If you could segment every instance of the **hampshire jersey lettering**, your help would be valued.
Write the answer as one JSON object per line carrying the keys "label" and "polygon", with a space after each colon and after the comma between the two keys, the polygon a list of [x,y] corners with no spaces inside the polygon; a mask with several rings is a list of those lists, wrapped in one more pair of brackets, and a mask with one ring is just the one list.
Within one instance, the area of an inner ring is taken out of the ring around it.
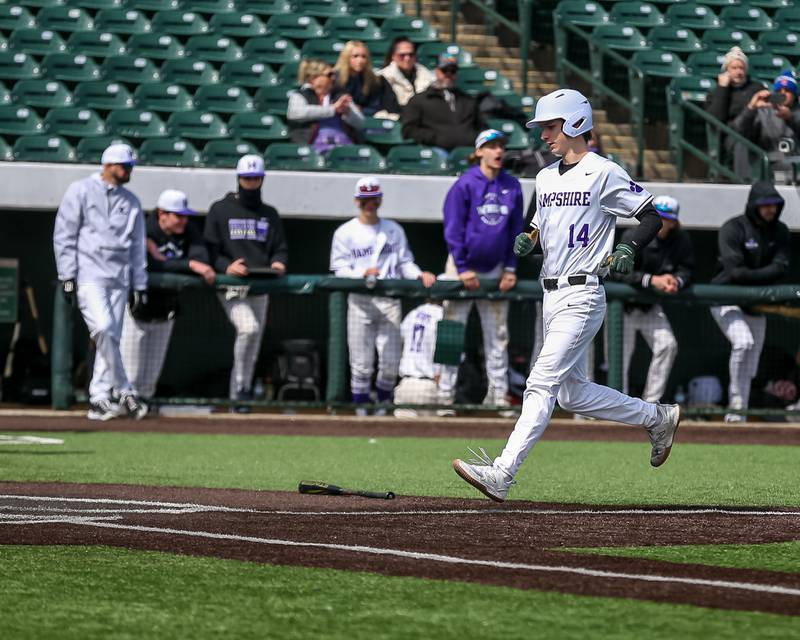
{"label": "hampshire jersey lettering", "polygon": [[579,206],[586,207],[591,205],[591,191],[578,192],[559,192],[538,194],[537,201],[538,208],[545,207],[556,206],[560,207]]}

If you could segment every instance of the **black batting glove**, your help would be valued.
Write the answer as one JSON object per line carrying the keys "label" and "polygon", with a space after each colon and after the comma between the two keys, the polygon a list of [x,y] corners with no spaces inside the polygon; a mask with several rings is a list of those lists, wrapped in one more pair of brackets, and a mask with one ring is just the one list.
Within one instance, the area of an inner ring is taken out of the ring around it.
{"label": "black batting glove", "polygon": [[76,305],[76,283],[75,279],[68,279],[61,282],[62,291],[64,298],[69,305],[75,307]]}

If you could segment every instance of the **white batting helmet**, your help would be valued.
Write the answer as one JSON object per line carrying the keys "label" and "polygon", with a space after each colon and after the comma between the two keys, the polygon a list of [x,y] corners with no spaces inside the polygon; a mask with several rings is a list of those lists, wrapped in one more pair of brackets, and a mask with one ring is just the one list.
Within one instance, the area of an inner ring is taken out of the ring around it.
{"label": "white batting helmet", "polygon": [[592,110],[587,98],[577,91],[572,89],[560,89],[546,95],[537,101],[533,119],[526,123],[527,128],[534,128],[545,122],[560,119],[564,119],[563,132],[570,137],[577,137],[591,130],[593,126]]}

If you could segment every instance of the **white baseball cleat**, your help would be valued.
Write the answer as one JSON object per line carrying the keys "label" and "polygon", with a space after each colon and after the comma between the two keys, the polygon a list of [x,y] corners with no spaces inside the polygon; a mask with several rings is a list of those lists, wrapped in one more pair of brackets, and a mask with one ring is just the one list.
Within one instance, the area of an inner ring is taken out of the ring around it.
{"label": "white baseball cleat", "polygon": [[90,408],[87,414],[87,418],[90,420],[99,421],[107,421],[119,417],[120,413],[120,409],[119,405],[106,398],[104,398],[95,403],[90,403]]}
{"label": "white baseball cleat", "polygon": [[669,456],[680,421],[681,417],[681,412],[679,404],[658,404],[657,409],[659,420],[657,424],[647,429],[648,435],[652,444],[650,462],[653,467],[659,467],[666,461]]}
{"label": "white baseball cleat", "polygon": [[137,420],[143,419],[147,414],[149,409],[147,404],[142,401],[137,395],[129,392],[126,392],[121,395],[119,406],[121,411],[127,412],[127,414]]}
{"label": "white baseball cleat", "polygon": [[475,452],[470,447],[469,451],[476,457],[468,462],[458,459],[453,460],[453,468],[460,477],[491,499],[497,502],[502,502],[506,499],[510,486],[515,483],[513,479],[501,469],[495,467],[492,460],[483,448],[479,448],[480,453]]}

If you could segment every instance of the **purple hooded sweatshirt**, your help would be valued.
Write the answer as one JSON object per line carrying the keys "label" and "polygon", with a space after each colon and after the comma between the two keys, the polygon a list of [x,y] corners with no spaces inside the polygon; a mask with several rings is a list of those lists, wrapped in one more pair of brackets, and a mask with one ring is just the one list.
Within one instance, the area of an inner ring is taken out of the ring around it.
{"label": "purple hooded sweatshirt", "polygon": [[518,180],[504,171],[500,172],[497,178],[491,181],[483,174],[478,166],[474,166],[464,173],[449,190],[444,203],[444,237],[459,273],[469,270],[489,272],[500,264],[506,269],[516,269],[517,259],[513,252],[514,239],[523,229],[523,196],[521,186]]}

